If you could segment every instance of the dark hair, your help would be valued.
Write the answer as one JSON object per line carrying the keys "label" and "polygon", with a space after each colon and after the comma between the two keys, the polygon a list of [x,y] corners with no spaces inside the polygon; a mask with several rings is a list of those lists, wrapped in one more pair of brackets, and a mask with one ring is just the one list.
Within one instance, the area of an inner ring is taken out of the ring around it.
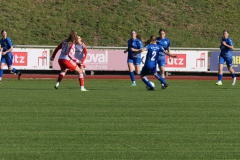
{"label": "dark hair", "polygon": [[143,40],[141,36],[142,35],[137,34],[138,33],[134,30],[131,30],[131,34],[133,31],[136,32],[137,35],[136,34],[136,39],[137,37],[142,43],[143,41]]}
{"label": "dark hair", "polygon": [[2,30],[1,33],[2,35],[4,31],[5,33],[6,31],[6,30]]}
{"label": "dark hair", "polygon": [[223,34],[225,32],[229,33],[228,30],[223,30]]}
{"label": "dark hair", "polygon": [[78,40],[78,36],[77,32],[73,31],[71,31],[69,35],[69,36],[66,41],[68,42],[68,44],[74,43]]}
{"label": "dark hair", "polygon": [[159,33],[159,35],[162,31],[166,33],[166,31],[164,29],[160,28]]}
{"label": "dark hair", "polygon": [[158,39],[157,38],[157,37],[153,35],[151,36],[150,36],[149,40],[146,41],[145,44],[146,45],[150,44]]}

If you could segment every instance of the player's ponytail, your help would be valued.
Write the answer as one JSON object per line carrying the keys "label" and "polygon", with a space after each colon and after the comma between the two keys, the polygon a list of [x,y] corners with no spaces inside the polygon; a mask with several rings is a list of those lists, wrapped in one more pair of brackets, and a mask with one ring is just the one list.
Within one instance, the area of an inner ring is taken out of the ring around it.
{"label": "player's ponytail", "polygon": [[155,42],[156,42],[157,39],[156,36],[152,35],[149,39],[149,41],[148,39],[145,43],[145,45],[151,44]]}
{"label": "player's ponytail", "polygon": [[134,29],[130,31],[132,32],[130,33],[135,32],[136,34],[136,38],[139,39],[142,43],[144,41],[140,34],[138,34]]}
{"label": "player's ponytail", "polygon": [[68,44],[76,43],[78,39],[78,35],[77,32],[73,31],[71,31],[67,40]]}
{"label": "player's ponytail", "polygon": [[143,41],[143,40],[141,36],[142,35],[137,34],[136,38],[138,38],[142,43]]}

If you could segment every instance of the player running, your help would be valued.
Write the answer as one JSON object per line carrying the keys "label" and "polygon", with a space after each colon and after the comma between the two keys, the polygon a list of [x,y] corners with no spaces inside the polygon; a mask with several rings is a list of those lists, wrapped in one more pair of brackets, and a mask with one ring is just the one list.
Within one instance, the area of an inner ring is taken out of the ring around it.
{"label": "player running", "polygon": [[7,34],[6,30],[2,30],[1,32],[2,36],[2,39],[0,41],[0,54],[2,51],[1,57],[0,74],[0,82],[1,84],[3,73],[3,69],[5,64],[7,64],[8,68],[8,70],[9,70],[13,73],[17,74],[18,76],[18,80],[22,79],[21,78],[22,73],[16,69],[12,67],[13,61],[13,53],[12,55],[13,45],[11,40],[8,36],[7,38]]}
{"label": "player running", "polygon": [[[170,40],[164,36],[166,36],[166,33],[164,29],[160,29],[159,32],[159,37],[157,37],[157,44],[160,44],[164,49],[166,51],[169,53],[170,53]],[[164,52],[160,52],[157,60],[158,68],[159,66],[160,73],[163,79],[165,79],[165,75],[166,55]],[[163,83],[162,86],[164,88],[168,86],[169,85],[165,84],[166,85],[165,87]]]}
{"label": "player running", "polygon": [[235,85],[236,81],[236,77],[235,72],[232,67],[232,51],[234,48],[232,40],[229,37],[229,32],[226,30],[224,30],[223,33],[223,39],[222,37],[220,47],[221,51],[219,57],[219,62],[218,79],[218,83],[217,81],[216,85],[222,85],[223,69],[223,65],[225,61],[228,68],[228,69],[232,75],[232,85]]}
{"label": "player running", "polygon": [[149,80],[148,80],[146,76],[150,70],[154,76],[162,83],[160,84],[164,84],[162,88],[163,89],[167,88],[165,79],[161,77],[161,75],[157,73],[156,64],[157,66],[157,59],[159,55],[159,52],[163,52],[168,55],[172,57],[176,58],[176,56],[171,54],[165,50],[164,49],[161,45],[157,44],[157,39],[155,36],[151,36],[147,43],[147,46],[144,48],[140,50],[137,50],[133,48],[132,47],[132,51],[135,51],[135,54],[133,55],[137,55],[137,54],[142,52],[147,51],[147,53],[145,63],[142,69],[141,74],[140,76],[142,80],[146,85],[150,87],[150,90],[154,90],[154,88],[151,84]]}
{"label": "player running", "polygon": [[130,76],[132,82],[131,86],[136,86],[136,83],[134,73],[134,68],[136,74],[140,74],[141,55],[139,54],[138,53],[135,57],[134,55],[134,52],[130,49],[132,48],[137,49],[141,49],[143,48],[142,43],[141,37],[138,35],[137,34],[135,30],[132,30],[131,33],[131,39],[128,40],[128,49],[123,52],[126,53],[128,52],[128,56],[127,60]]}
{"label": "player running", "polygon": [[78,36],[76,32],[72,31],[69,36],[68,39],[65,40],[54,50],[53,55],[50,60],[54,60],[54,58],[57,52],[61,49],[62,49],[58,62],[60,66],[61,70],[56,85],[53,87],[57,90],[61,81],[65,75],[67,70],[74,71],[78,72],[79,76],[79,80],[80,86],[81,91],[88,91],[88,90],[84,88],[84,81],[83,70],[79,68],[78,64],[82,64],[82,62],[76,58],[74,57],[75,53],[75,44],[78,40]]}

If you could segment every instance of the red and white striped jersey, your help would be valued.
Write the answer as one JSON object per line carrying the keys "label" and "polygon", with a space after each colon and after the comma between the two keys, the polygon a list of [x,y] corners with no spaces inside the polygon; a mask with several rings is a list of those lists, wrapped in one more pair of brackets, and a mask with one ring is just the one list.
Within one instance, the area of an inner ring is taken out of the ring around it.
{"label": "red and white striped jersey", "polygon": [[76,58],[82,62],[83,63],[87,63],[85,61],[88,53],[87,50],[87,49],[84,43],[80,44],[82,45],[76,44],[75,47],[75,58]]}
{"label": "red and white striped jersey", "polygon": [[75,44],[73,44],[69,45],[67,41],[65,39],[54,51],[52,55],[52,58],[55,58],[56,54],[58,51],[58,50],[62,49],[59,58],[60,59],[71,60],[76,61],[78,60],[74,57],[75,55]]}
{"label": "red and white striped jersey", "polygon": [[73,44],[69,45],[66,41],[63,41],[62,44],[62,49],[61,53],[59,57],[59,59],[72,60],[76,61],[76,58],[74,57],[75,51],[75,44]]}

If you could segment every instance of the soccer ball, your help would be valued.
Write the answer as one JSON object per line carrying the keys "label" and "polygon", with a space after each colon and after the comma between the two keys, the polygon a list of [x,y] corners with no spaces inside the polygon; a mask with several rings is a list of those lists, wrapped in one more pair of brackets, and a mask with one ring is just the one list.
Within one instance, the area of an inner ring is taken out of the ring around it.
{"label": "soccer ball", "polygon": [[[155,87],[155,84],[152,82],[150,82],[153,87]],[[146,89],[149,90],[150,90],[150,87],[146,85]]]}

